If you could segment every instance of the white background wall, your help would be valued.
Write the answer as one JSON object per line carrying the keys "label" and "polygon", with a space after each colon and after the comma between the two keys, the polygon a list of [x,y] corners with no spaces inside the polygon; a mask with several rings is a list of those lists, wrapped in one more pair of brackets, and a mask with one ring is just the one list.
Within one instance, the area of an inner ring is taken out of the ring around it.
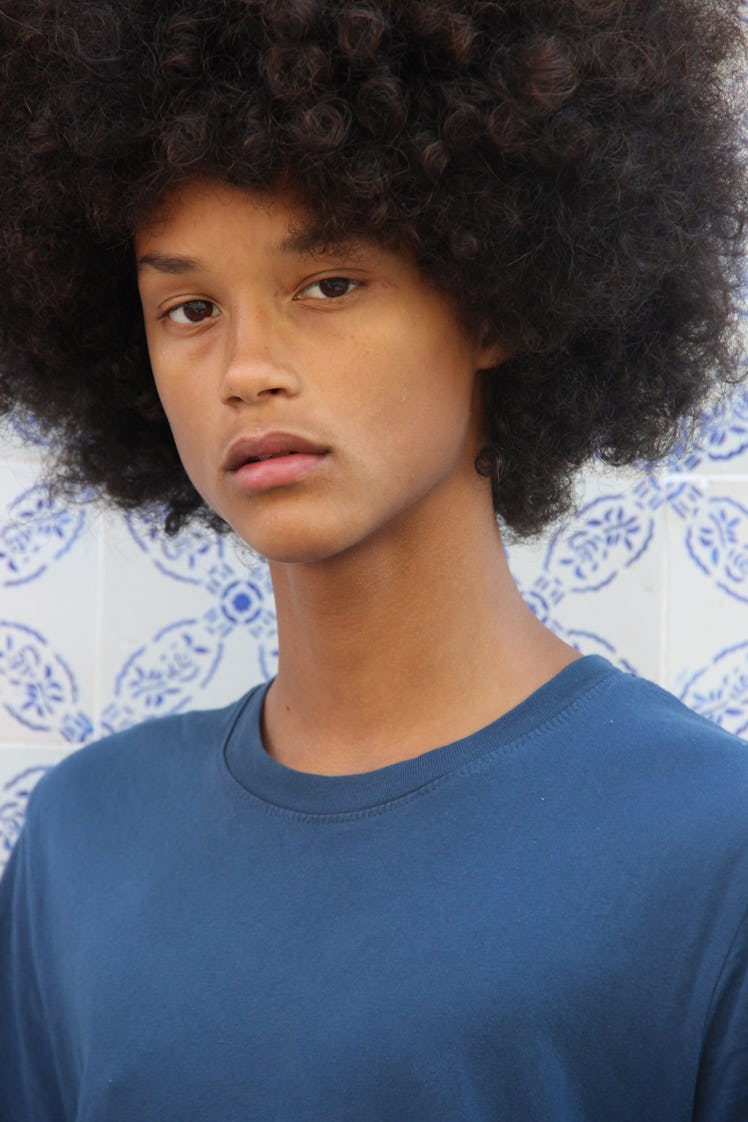
{"label": "white background wall", "polygon": [[[5,860],[21,826],[28,792],[46,768],[91,739],[142,720],[178,710],[224,704],[273,672],[276,656],[273,604],[266,568],[232,543],[195,530],[169,540],[143,518],[105,515],[91,507],[52,504],[38,480],[46,449],[26,444],[6,429],[0,436],[0,866]],[[589,475],[582,481],[578,514],[539,543],[509,546],[510,562],[523,591],[539,615],[586,653],[597,653],[658,682],[730,730],[748,738],[748,389],[741,391],[728,406],[708,415],[697,445],[650,474]]]}

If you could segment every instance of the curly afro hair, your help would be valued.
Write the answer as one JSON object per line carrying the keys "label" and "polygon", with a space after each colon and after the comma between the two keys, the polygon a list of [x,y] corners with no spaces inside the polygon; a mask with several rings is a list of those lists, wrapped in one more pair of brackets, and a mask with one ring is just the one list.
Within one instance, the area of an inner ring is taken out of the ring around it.
{"label": "curly afro hair", "polygon": [[53,436],[63,486],[93,488],[124,508],[159,507],[173,532],[193,515],[212,518],[185,475],[154,389],[135,284],[131,245],[133,232],[167,191],[190,178],[209,176],[252,190],[292,180],[331,240],[358,234],[407,247],[470,323],[487,327],[515,356],[485,379],[485,445],[475,466],[492,480],[496,513],[519,535],[534,533],[568,508],[572,475],[592,456],[617,465],[661,456],[710,393],[738,375],[738,345],[735,324],[746,200],[740,145],[740,76],[745,44],[739,0],[163,0],[4,0],[0,17],[1,188],[0,277],[0,409],[32,417]]}

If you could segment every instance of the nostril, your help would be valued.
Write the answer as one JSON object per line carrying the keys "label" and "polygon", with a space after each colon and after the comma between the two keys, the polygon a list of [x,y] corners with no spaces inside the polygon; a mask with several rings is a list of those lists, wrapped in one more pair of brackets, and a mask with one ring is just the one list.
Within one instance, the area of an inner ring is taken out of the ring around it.
{"label": "nostril", "polygon": [[223,393],[226,399],[234,401],[260,401],[272,396],[294,395],[299,389],[299,380],[295,368],[291,365],[265,355],[249,353],[248,349],[241,353],[235,347],[235,353],[230,356],[223,373]]}

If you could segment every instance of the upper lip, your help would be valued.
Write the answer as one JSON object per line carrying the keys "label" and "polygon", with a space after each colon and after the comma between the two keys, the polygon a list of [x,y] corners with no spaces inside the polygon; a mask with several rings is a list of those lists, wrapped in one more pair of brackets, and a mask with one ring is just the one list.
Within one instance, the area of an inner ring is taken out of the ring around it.
{"label": "upper lip", "polygon": [[250,461],[262,457],[297,453],[324,454],[330,451],[327,447],[301,436],[282,432],[269,432],[252,437],[242,437],[231,443],[227,451],[224,463],[225,470],[234,471]]}

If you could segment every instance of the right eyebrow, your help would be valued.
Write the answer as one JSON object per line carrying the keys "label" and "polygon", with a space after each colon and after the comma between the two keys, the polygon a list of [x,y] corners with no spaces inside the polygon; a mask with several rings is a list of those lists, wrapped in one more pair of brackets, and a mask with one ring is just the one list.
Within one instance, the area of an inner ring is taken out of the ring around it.
{"label": "right eyebrow", "polygon": [[142,255],[137,261],[138,272],[146,266],[168,274],[177,275],[198,271],[202,268],[200,262],[189,257],[169,256],[156,253]]}
{"label": "right eyebrow", "polygon": [[310,226],[294,229],[274,247],[276,253],[306,256],[322,256],[339,252],[354,252],[360,249],[362,242],[361,237],[349,236],[338,238],[326,235],[323,229],[310,225]]}

